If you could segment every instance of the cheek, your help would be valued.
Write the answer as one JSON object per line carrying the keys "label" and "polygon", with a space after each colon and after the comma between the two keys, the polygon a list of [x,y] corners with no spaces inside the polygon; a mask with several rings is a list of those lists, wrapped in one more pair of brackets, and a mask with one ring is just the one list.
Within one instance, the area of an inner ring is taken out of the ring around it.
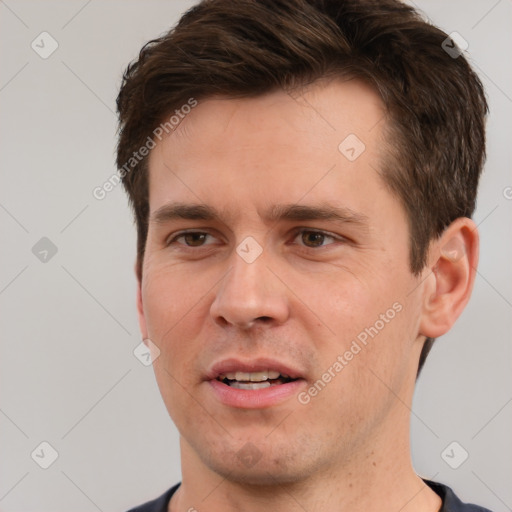
{"label": "cheek", "polygon": [[[308,292],[301,297],[312,313],[324,323],[333,338],[342,342],[343,347],[347,341],[354,339],[360,334],[363,339],[365,330],[374,325],[379,319],[379,314],[385,314],[389,309],[388,319],[395,316],[393,305],[396,300],[396,294],[388,293],[389,287],[377,279],[362,279],[361,275],[345,271],[330,275],[326,274],[322,278],[303,282],[302,288]],[[383,330],[380,321],[379,326]],[[389,324],[385,324],[386,330]]]}
{"label": "cheek", "polygon": [[204,305],[204,300],[212,286],[206,276],[199,279],[197,275],[174,266],[154,265],[150,268],[147,268],[142,287],[142,297],[148,329],[155,339],[166,343],[167,334],[181,325],[187,322],[189,317],[193,317]]}
{"label": "cheek", "polygon": [[209,309],[208,300],[211,300],[212,285],[208,279],[198,279],[191,276],[174,268],[155,267],[147,272],[142,292],[145,316],[149,338],[160,348],[160,357],[154,362],[154,366],[157,379],[179,392],[179,384],[186,386],[190,384],[187,379],[192,375],[197,356],[201,349],[198,345],[201,339],[201,332],[209,318]]}
{"label": "cheek", "polygon": [[184,416],[183,412],[191,408],[189,393],[197,383],[197,376],[193,371],[199,350],[200,331],[204,323],[204,316],[207,312],[204,297],[209,288],[201,283],[201,280],[193,279],[175,269],[155,266],[147,272],[143,295],[144,309],[149,338],[160,348],[160,354],[153,364],[156,380],[164,402],[171,417],[181,425]]}
{"label": "cheek", "polygon": [[[404,384],[408,375],[404,344],[401,341],[400,335],[404,328],[403,322],[398,315],[380,330],[375,330],[375,319],[367,326],[352,336],[338,338],[336,345],[329,348],[330,357],[323,358],[323,364],[316,378],[323,381],[330,380],[326,387],[311,402],[316,415],[320,416],[326,424],[332,424],[332,429],[342,433],[352,432],[348,437],[354,440],[361,439],[387,416],[398,403],[397,396],[402,400],[406,400]],[[336,377],[330,378],[329,369]],[[343,443],[345,436],[338,442]]]}
{"label": "cheek", "polygon": [[409,305],[409,301],[397,276],[387,276],[364,281],[351,275],[343,280],[327,282],[310,294],[308,305],[321,319],[328,329],[327,335],[323,337],[312,337],[318,351],[321,355],[321,366],[317,370],[320,376],[337,362],[344,367],[338,374],[342,377],[337,380],[340,391],[343,386],[357,387],[360,393],[368,393],[368,398],[372,403],[374,394],[381,395],[387,388],[378,377],[395,388],[402,379],[410,362],[412,344],[414,340],[415,310],[414,304]]}

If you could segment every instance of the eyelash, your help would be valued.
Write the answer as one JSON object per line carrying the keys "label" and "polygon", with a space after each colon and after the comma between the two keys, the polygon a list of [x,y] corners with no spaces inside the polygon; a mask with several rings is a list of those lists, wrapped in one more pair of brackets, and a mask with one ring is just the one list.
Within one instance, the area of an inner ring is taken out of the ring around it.
{"label": "eyelash", "polygon": [[[293,241],[300,235],[304,235],[305,233],[322,235],[335,241],[343,243],[349,241],[345,238],[326,231],[307,228],[298,228],[293,233]],[[176,243],[181,238],[190,234],[213,236],[209,233],[204,231],[199,231],[191,230],[189,231],[183,231],[178,233],[171,238],[166,240],[165,245],[168,247]],[[199,249],[205,247],[205,244],[197,246],[190,246],[185,244],[181,244],[185,250],[190,250]],[[309,250],[317,250],[334,244],[332,242],[331,244],[323,245],[316,247],[300,246],[304,249]]]}

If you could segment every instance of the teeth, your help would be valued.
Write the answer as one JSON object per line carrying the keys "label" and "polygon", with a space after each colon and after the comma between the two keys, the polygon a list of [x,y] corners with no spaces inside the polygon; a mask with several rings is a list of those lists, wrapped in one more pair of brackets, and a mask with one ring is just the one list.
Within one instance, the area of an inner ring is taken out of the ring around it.
{"label": "teeth", "polygon": [[264,371],[260,371],[262,372],[251,372],[249,375],[249,380],[255,382],[259,382],[268,380],[269,376],[268,377],[268,372]]}
{"label": "teeth", "polygon": [[[260,382],[268,380],[277,379],[281,375],[278,371],[270,370],[254,372],[231,372],[220,375],[218,379],[222,380],[226,378],[230,380],[233,380],[245,382]],[[285,377],[284,373],[282,376]]]}
{"label": "teeth", "polygon": [[242,382],[234,381],[230,383],[230,387],[233,387],[238,389],[249,390],[254,390],[266,388],[271,386],[270,382],[257,382],[259,383],[251,382]]}

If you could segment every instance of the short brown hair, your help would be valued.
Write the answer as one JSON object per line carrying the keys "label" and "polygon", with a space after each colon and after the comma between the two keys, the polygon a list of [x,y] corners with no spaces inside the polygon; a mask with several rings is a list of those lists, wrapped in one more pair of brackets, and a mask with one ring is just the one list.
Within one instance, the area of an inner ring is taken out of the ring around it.
{"label": "short brown hair", "polygon": [[[485,120],[487,105],[482,84],[462,54],[445,52],[447,34],[423,20],[413,8],[396,0],[203,0],[184,14],[176,27],[163,36],[147,43],[126,70],[117,100],[120,124],[117,162],[135,217],[138,233],[137,274],[141,278],[149,215],[147,157],[127,168],[127,163],[166,118],[192,97],[199,100],[216,95],[231,97],[254,97],[280,88],[289,91],[329,76],[341,76],[366,80],[379,92],[390,118],[386,124],[389,157],[378,171],[406,210],[410,231],[410,268],[417,276],[425,266],[428,246],[457,217],[471,217],[475,207],[477,187],[485,156]],[[418,374],[434,340],[427,338],[420,359]]]}

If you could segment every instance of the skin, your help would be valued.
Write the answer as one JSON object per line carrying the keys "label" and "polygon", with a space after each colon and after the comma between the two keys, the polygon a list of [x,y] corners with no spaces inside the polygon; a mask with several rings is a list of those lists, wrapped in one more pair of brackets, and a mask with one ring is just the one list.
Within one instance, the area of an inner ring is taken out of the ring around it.
{"label": "skin", "polygon": [[[470,218],[457,219],[429,249],[427,266],[418,277],[409,268],[409,228],[403,208],[378,174],[385,156],[383,104],[375,92],[360,81],[319,81],[292,97],[281,90],[251,99],[211,98],[200,102],[169,137],[159,142],[150,155],[150,222],[138,299],[141,333],[161,350],[153,364],[157,382],[167,408],[180,433],[183,483],[170,502],[169,511],[265,511],[376,510],[437,511],[442,502],[415,473],[410,460],[409,419],[419,356],[426,336],[437,337],[449,330],[469,300],[477,267],[478,233]],[[300,391],[307,391],[351,345],[352,341],[397,302],[402,308],[322,390],[305,405],[294,396],[274,406],[251,410],[225,406],[215,397],[205,376],[212,364],[226,357],[271,357],[298,368],[304,377]],[[328,204],[355,212],[363,224],[324,219],[269,220],[266,215],[272,205],[323,205]],[[219,220],[168,219],[157,223],[155,214],[170,203],[205,204],[220,211]],[[349,134],[355,134],[367,147],[352,163],[337,148]],[[255,262],[247,263],[235,249],[249,235],[263,248]],[[257,462],[245,465],[238,453],[248,442]],[[182,230],[193,230],[202,234],[176,238]]]}

